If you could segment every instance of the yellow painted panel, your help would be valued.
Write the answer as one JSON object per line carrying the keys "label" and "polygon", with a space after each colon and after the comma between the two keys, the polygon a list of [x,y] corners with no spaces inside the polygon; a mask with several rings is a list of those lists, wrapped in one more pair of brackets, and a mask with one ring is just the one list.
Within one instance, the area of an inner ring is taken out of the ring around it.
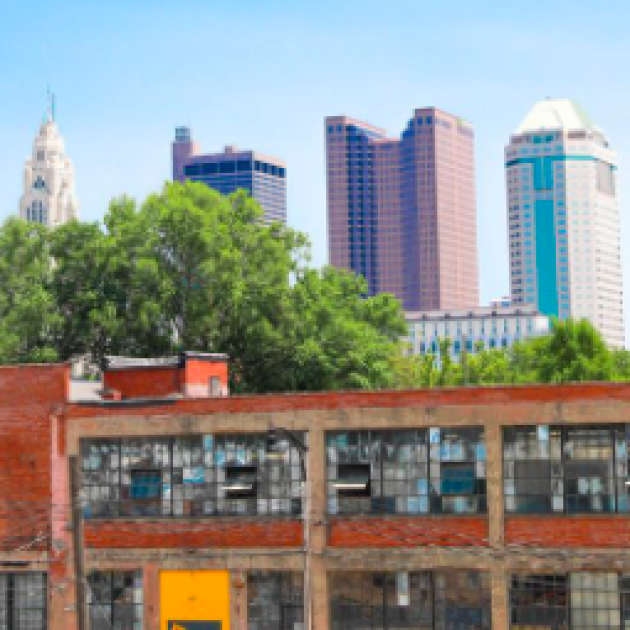
{"label": "yellow painted panel", "polygon": [[[172,630],[179,626],[187,630],[187,625],[192,629],[229,630],[229,573],[225,571],[160,571],[160,600],[161,630]],[[196,620],[197,624],[176,623]],[[198,623],[207,621],[208,625]],[[221,625],[215,625],[218,621]]]}

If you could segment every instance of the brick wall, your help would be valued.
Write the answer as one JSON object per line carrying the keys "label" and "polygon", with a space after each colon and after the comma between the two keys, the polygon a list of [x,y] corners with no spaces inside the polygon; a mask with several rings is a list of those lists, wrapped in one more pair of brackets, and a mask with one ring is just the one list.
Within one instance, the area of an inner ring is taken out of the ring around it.
{"label": "brick wall", "polygon": [[300,521],[266,521],[262,520],[250,521],[226,521],[205,520],[197,522],[167,521],[155,522],[115,521],[85,522],[85,534],[86,546],[97,549],[116,548],[144,549],[153,548],[162,548],[167,549],[182,548],[187,549],[221,547],[233,548],[282,547],[299,547],[302,543],[302,525]]}
{"label": "brick wall", "polygon": [[[63,505],[56,505],[63,497],[53,499],[51,481],[52,454],[53,450],[51,426],[53,414],[67,401],[69,381],[69,366],[65,365],[0,367],[0,549],[4,551],[14,551],[23,547],[27,549],[45,548],[48,543],[52,512],[65,509]],[[44,536],[42,543],[33,544],[34,539]]]}
{"label": "brick wall", "polygon": [[506,544],[549,548],[553,547],[588,548],[615,548],[630,547],[630,524],[627,516],[623,515],[616,517],[579,515],[574,516],[548,516],[506,517]]}
{"label": "brick wall", "polygon": [[444,517],[380,518],[372,518],[334,519],[329,526],[329,545],[335,547],[403,547],[426,546],[487,546],[487,538],[488,534],[487,519],[476,517]]}
{"label": "brick wall", "polygon": [[158,367],[109,370],[104,372],[103,383],[105,389],[112,389],[120,392],[123,398],[160,397],[176,394],[182,391],[181,371],[178,367],[168,366]]}

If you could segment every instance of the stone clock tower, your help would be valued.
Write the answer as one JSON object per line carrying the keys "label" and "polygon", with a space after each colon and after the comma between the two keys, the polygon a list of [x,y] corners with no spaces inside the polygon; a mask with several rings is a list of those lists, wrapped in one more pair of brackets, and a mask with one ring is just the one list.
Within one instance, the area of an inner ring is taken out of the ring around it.
{"label": "stone clock tower", "polygon": [[78,217],[78,203],[75,190],[73,162],[65,155],[64,143],[55,120],[54,98],[51,98],[47,114],[34,141],[32,156],[26,161],[24,171],[24,191],[19,204],[20,218],[35,222],[51,227],[55,227]]}

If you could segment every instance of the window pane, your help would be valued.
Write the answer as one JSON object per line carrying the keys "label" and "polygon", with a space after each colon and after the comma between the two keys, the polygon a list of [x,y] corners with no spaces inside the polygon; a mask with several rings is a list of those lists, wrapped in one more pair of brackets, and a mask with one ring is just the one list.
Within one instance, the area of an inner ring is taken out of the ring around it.
{"label": "window pane", "polygon": [[295,572],[250,572],[248,576],[248,586],[247,590],[248,604],[248,626],[250,630],[293,630],[302,625],[304,620],[303,613],[303,574]]}
{"label": "window pane", "polygon": [[88,577],[88,602],[90,622],[90,628],[95,629],[137,630],[142,627],[143,613],[143,594],[142,573],[138,571],[116,571],[114,572],[93,572]]}

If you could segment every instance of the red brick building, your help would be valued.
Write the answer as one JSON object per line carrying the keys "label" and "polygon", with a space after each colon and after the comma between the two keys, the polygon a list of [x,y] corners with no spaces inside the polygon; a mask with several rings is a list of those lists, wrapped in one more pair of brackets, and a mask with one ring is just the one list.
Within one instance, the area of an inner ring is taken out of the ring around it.
{"label": "red brick building", "polygon": [[172,361],[112,361],[104,376],[103,400],[70,401],[67,365],[0,367],[0,447],[3,458],[0,527],[0,628],[221,628],[261,630],[311,627],[316,629],[411,628],[434,629],[625,628],[630,618],[630,503],[628,497],[628,452],[630,441],[630,384],[591,384],[471,388],[419,391],[331,393],[225,397],[228,371],[223,357],[191,355]]}

